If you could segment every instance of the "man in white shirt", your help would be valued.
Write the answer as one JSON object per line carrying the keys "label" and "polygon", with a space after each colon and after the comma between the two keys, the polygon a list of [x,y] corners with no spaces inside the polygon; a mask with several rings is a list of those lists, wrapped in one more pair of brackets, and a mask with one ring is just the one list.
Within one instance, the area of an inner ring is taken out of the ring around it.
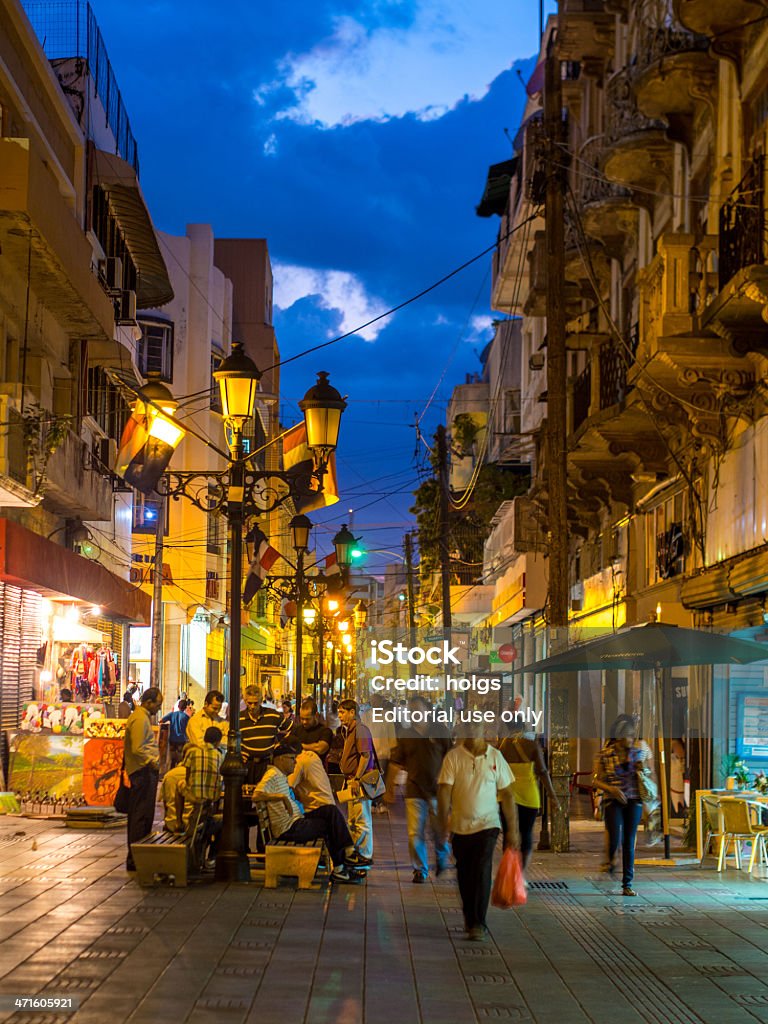
{"label": "man in white shirt", "polygon": [[446,833],[449,823],[467,935],[472,941],[484,941],[487,935],[486,918],[491,889],[494,850],[501,827],[499,805],[501,801],[509,831],[504,836],[504,848],[518,847],[517,818],[512,786],[514,778],[504,757],[483,738],[475,737],[462,740],[446,754],[438,780],[438,803],[441,826]]}
{"label": "man in white shirt", "polygon": [[[321,838],[325,840],[335,869],[331,877],[335,881],[346,882],[352,879],[345,865],[358,868],[362,863],[356,852],[344,818],[336,805],[326,775],[327,793],[324,787],[314,788],[309,777],[317,778],[313,758],[325,776],[320,759],[310,751],[303,755],[310,763],[309,771],[301,770],[300,777],[296,764],[296,747],[285,743],[277,748],[273,756],[273,763],[266,771],[253,795],[253,800],[266,802],[270,821],[270,828],[273,838],[291,839],[300,842]],[[300,788],[313,806],[305,814],[294,796],[289,780],[298,776]],[[330,803],[323,802],[330,796]]]}

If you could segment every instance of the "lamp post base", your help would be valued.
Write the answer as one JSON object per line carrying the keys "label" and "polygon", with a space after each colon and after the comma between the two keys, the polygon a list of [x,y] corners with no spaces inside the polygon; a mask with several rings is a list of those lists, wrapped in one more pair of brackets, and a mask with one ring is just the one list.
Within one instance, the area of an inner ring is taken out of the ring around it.
{"label": "lamp post base", "polygon": [[250,882],[250,869],[245,846],[245,824],[242,806],[242,787],[247,775],[246,769],[239,755],[229,751],[222,766],[222,774],[224,781],[224,797],[222,830],[216,856],[215,877],[217,881],[230,882]]}

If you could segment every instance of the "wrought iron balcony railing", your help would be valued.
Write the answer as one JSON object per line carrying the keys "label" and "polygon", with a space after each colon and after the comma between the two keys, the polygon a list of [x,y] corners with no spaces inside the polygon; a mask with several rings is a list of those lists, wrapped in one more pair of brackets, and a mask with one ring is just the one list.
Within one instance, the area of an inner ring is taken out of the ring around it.
{"label": "wrought iron balcony railing", "polygon": [[605,139],[608,146],[618,143],[630,136],[649,131],[666,131],[666,125],[663,121],[646,117],[638,108],[632,83],[637,71],[633,68],[625,68],[612,76],[606,85],[605,106]]}
{"label": "wrought iron balcony railing", "polygon": [[765,157],[759,156],[752,161],[742,179],[720,209],[719,222],[719,286],[722,290],[735,274],[747,267],[764,263],[766,249],[766,230],[764,196]]}

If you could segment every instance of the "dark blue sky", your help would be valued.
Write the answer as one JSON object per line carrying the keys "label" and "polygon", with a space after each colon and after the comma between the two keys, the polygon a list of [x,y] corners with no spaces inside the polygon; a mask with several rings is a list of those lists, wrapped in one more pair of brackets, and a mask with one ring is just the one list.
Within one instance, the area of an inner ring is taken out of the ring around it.
{"label": "dark blue sky", "polygon": [[[275,270],[277,335],[284,358],[358,324],[420,290],[494,241],[499,221],[475,216],[489,164],[511,154],[504,127],[514,135],[525,96],[513,62],[527,78],[538,43],[538,5],[530,0],[489,0],[481,6],[458,0],[378,0],[362,5],[337,0],[297,0],[293,4],[162,0],[125,5],[124,0],[92,0],[139,145],[142,185],[157,227],[181,234],[187,222],[211,222],[216,235],[267,237]],[[285,366],[282,387],[286,422],[298,419],[297,401],[322,368],[349,399],[338,456],[342,503],[316,519],[332,520],[334,527],[355,508],[354,527],[370,547],[398,547],[416,479],[414,415],[421,412],[454,354],[422,426],[430,439],[452,387],[479,366],[476,354],[489,339],[490,260],[489,256],[441,288],[368,332]],[[388,561],[387,556],[370,556],[371,568]]]}

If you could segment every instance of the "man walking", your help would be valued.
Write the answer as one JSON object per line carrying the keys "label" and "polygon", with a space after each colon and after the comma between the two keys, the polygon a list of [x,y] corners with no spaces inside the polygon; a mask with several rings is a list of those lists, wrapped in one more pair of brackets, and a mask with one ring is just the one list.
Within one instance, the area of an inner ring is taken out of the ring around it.
{"label": "man walking", "polygon": [[[413,721],[411,725],[401,731],[400,737],[390,754],[385,801],[393,804],[395,778],[399,767],[407,772],[405,801],[409,848],[413,873],[412,881],[417,884],[426,882],[429,874],[426,832],[428,825],[434,841],[437,877],[449,867],[449,845],[439,823],[437,801],[437,782],[444,759],[452,745],[449,733],[436,724],[430,729],[426,721]],[[422,696],[413,696],[408,703],[409,711],[424,714],[431,706]],[[428,734],[437,730],[441,730],[435,735]]]}
{"label": "man walking", "polygon": [[259,686],[250,685],[245,688],[244,695],[245,709],[240,715],[239,721],[242,756],[247,768],[247,784],[252,785],[258,784],[265,773],[271,762],[272,755],[279,741],[279,733],[282,717],[278,711],[265,705],[263,701],[263,691]]}
{"label": "man walking", "polygon": [[162,693],[157,687],[150,687],[142,693],[140,706],[127,719],[124,743],[125,769],[130,779],[130,792],[127,819],[127,833],[128,853],[125,868],[130,871],[135,870],[130,844],[140,841],[152,831],[159,774],[159,747],[150,718],[160,709],[162,702]]}
{"label": "man walking", "polygon": [[339,703],[339,714],[344,744],[340,760],[340,768],[353,795],[347,803],[347,822],[357,853],[368,863],[373,863],[373,839],[371,801],[365,798],[360,782],[362,776],[376,767],[372,737],[369,730],[359,721],[357,701],[346,699]]}
{"label": "man walking", "polygon": [[519,847],[517,816],[512,788],[513,776],[503,756],[481,736],[462,739],[445,757],[438,780],[438,802],[441,826],[447,833],[449,821],[467,937],[473,941],[484,941],[487,935],[486,918],[491,890],[493,855],[500,829],[499,800],[501,800],[508,831],[504,838],[504,847]]}

